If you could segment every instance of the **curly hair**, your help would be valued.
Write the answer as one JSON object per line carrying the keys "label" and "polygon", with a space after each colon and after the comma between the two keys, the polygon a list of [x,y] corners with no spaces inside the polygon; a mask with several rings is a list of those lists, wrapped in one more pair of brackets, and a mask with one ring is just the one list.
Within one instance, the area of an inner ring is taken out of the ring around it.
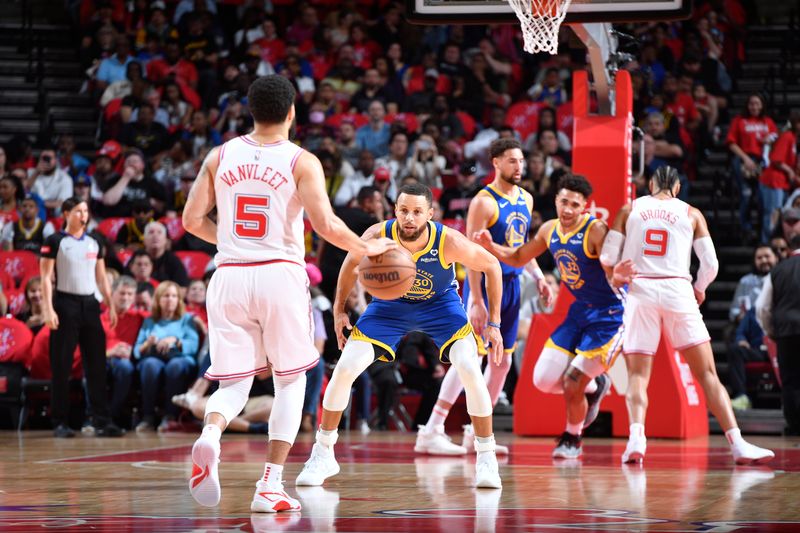
{"label": "curly hair", "polygon": [[270,75],[258,78],[250,85],[247,96],[249,109],[255,121],[264,124],[279,124],[285,121],[290,110],[295,100],[296,92],[290,81],[281,75]]}
{"label": "curly hair", "polygon": [[556,190],[560,191],[563,189],[581,194],[586,198],[589,198],[593,191],[592,187],[588,180],[584,176],[576,174],[567,173],[559,179]]}

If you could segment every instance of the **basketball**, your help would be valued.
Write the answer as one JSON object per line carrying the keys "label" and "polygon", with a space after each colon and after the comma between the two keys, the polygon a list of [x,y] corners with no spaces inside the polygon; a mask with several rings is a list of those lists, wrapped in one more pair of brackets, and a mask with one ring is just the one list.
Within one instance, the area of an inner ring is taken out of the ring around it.
{"label": "basketball", "polygon": [[412,287],[416,274],[416,266],[409,251],[401,247],[399,247],[374,257],[364,257],[359,264],[359,280],[362,285],[373,297],[385,300],[392,300],[402,297]]}

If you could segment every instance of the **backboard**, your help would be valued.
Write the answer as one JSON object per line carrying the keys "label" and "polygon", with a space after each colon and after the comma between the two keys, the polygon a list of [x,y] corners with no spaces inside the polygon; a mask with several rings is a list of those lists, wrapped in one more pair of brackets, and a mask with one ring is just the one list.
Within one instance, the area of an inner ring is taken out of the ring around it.
{"label": "backboard", "polygon": [[[691,0],[572,0],[564,23],[607,22],[624,22],[686,19],[691,14]],[[516,16],[506,0],[407,0],[406,18],[412,23],[427,24],[440,24],[444,23],[459,24],[518,23]]]}

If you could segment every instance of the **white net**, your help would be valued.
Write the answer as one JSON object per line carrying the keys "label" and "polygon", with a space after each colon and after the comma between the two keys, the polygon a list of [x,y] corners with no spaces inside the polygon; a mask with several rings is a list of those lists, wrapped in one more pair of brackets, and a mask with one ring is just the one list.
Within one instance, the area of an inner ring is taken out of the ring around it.
{"label": "white net", "polygon": [[566,16],[571,0],[507,0],[514,10],[521,24],[524,40],[524,50],[529,53],[548,52],[556,55],[558,47],[558,34],[560,26]]}

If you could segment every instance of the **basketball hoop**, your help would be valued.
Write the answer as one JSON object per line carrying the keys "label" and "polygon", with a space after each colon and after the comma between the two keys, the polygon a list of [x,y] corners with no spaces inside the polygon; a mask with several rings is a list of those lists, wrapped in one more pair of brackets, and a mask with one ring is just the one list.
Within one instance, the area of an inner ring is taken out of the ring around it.
{"label": "basketball hoop", "polygon": [[567,13],[571,0],[508,0],[521,24],[524,40],[524,50],[529,53],[548,52],[556,55],[558,47],[558,34],[559,28]]}

